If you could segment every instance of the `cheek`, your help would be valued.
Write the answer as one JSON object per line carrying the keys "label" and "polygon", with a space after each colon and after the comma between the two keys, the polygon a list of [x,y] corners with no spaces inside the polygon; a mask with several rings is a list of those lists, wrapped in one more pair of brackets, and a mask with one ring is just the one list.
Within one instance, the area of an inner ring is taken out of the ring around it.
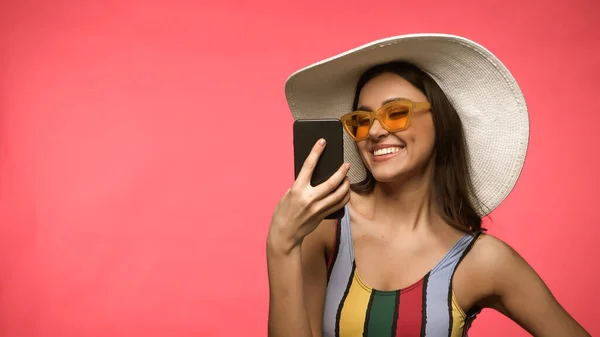
{"label": "cheek", "polygon": [[360,154],[364,156],[365,155],[367,154],[366,144],[366,140],[365,142],[364,140],[357,143],[355,143]]}
{"label": "cheek", "polygon": [[432,154],[435,141],[435,132],[432,124],[422,123],[424,124],[419,125],[413,129],[408,140],[408,142],[415,151],[414,155],[421,157],[428,157]]}
{"label": "cheek", "polygon": [[434,127],[428,127],[423,129],[421,133],[421,139],[422,145],[424,148],[431,149],[433,148],[435,141],[435,132],[433,128]]}

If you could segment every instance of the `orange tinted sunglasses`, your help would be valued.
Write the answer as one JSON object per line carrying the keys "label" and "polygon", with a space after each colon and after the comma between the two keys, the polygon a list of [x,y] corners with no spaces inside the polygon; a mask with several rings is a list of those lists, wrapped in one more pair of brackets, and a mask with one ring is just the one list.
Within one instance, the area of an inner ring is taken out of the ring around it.
{"label": "orange tinted sunglasses", "polygon": [[404,130],[409,127],[413,112],[417,110],[427,110],[431,108],[430,102],[416,102],[406,99],[400,99],[385,103],[382,107],[375,111],[367,111],[359,110],[343,115],[340,119],[346,132],[356,141],[365,140],[369,135],[369,131],[375,120],[378,120],[383,128],[389,132],[395,132]]}

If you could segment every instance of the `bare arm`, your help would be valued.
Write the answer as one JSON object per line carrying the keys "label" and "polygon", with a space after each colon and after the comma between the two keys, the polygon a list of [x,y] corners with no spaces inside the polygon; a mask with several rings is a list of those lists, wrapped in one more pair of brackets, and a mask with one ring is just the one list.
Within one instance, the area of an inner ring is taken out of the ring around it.
{"label": "bare arm", "polygon": [[303,267],[304,295],[308,312],[309,319],[313,336],[317,337],[322,337],[322,329],[324,306],[327,281],[327,264],[325,251],[329,248],[329,254],[333,254],[333,246],[335,239],[336,221],[330,220],[325,220],[303,243],[302,247],[303,257]]}
{"label": "bare arm", "polygon": [[268,337],[286,336],[305,337],[313,337],[312,335],[304,298],[304,290],[302,276],[302,266],[301,247],[298,246],[289,251],[284,251],[278,248],[276,244],[269,240],[267,244],[267,258],[269,281],[270,294],[268,328]]}
{"label": "bare arm", "polygon": [[318,142],[313,148],[291,189],[287,191],[278,204],[273,214],[267,240],[267,259],[270,293],[268,337],[320,337],[320,324],[323,308],[326,274],[326,266],[324,258],[325,246],[319,227],[328,230],[330,223],[323,220],[326,216],[343,207],[350,200],[350,185],[346,175],[350,166],[344,165],[324,183],[314,187],[310,183],[311,176],[325,145],[325,142]]}
{"label": "bare arm", "polygon": [[307,236],[300,247],[289,254],[278,253],[270,243],[267,254],[269,273],[269,281],[271,285],[269,319],[269,336],[322,336],[322,319],[327,278],[327,269],[325,256],[327,240],[333,240],[335,221],[331,220],[324,220],[314,232]]}
{"label": "bare arm", "polygon": [[529,264],[513,249],[501,241],[491,236],[487,235],[481,238],[481,249],[487,260],[486,266],[488,279],[493,285],[493,295],[486,301],[485,306],[493,308],[513,320],[531,334],[537,337],[590,337],[589,333],[570,316],[558,302],[543,281]]}

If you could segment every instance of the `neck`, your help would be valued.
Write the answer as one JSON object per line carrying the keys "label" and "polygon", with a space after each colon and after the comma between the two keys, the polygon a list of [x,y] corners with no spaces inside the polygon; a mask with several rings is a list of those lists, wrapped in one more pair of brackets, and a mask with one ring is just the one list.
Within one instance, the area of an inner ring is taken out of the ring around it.
{"label": "neck", "polygon": [[423,227],[430,227],[436,224],[440,223],[441,218],[433,198],[432,179],[431,170],[427,169],[424,175],[412,176],[398,182],[390,183],[376,183],[372,196],[373,200],[371,218],[382,224],[389,224],[395,227],[401,227],[405,229],[412,230]]}

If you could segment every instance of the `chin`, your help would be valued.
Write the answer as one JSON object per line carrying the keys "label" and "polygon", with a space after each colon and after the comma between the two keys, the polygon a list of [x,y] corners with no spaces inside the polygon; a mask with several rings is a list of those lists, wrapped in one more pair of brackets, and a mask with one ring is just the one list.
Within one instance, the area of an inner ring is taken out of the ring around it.
{"label": "chin", "polygon": [[375,167],[377,168],[371,169],[371,173],[376,181],[382,183],[390,183],[401,180],[402,176],[406,174],[405,170],[398,167]]}
{"label": "chin", "polygon": [[407,158],[397,158],[401,160],[394,160],[395,158],[384,163],[370,163],[368,168],[376,181],[380,183],[391,183],[400,182],[410,177],[423,174],[426,170],[426,164],[419,165],[419,162],[415,162]]}

